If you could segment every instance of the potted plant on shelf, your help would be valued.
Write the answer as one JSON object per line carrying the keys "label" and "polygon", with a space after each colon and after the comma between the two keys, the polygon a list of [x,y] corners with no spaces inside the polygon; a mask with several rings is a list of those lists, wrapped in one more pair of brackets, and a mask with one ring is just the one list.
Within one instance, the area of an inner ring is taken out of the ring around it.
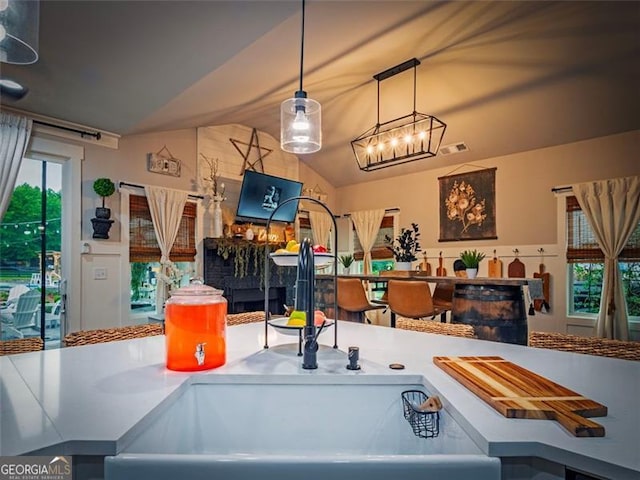
{"label": "potted plant on shelf", "polygon": [[479,267],[479,263],[485,258],[485,254],[474,249],[475,250],[465,250],[460,254],[460,258],[464,263],[466,267],[467,278],[475,278]]}
{"label": "potted plant on shelf", "polygon": [[353,264],[354,260],[354,256],[350,254],[346,255],[339,256],[339,260],[342,265],[344,269],[344,273],[348,274],[350,266]]}
{"label": "potted plant on shelf", "polygon": [[396,270],[411,270],[411,263],[417,260],[417,252],[421,251],[419,240],[420,234],[418,224],[412,223],[410,229],[402,228],[399,236],[394,240],[389,236],[385,234],[385,240],[387,244],[386,248],[390,250],[393,254],[396,262]]}
{"label": "potted plant on shelf", "polygon": [[91,219],[94,232],[93,234],[93,238],[100,239],[108,239],[109,237],[108,233],[114,221],[110,220],[111,214],[111,210],[105,207],[105,199],[115,193],[115,184],[108,178],[99,178],[94,181],[93,186],[94,192],[102,198],[102,207],[96,207],[95,213],[96,218]]}

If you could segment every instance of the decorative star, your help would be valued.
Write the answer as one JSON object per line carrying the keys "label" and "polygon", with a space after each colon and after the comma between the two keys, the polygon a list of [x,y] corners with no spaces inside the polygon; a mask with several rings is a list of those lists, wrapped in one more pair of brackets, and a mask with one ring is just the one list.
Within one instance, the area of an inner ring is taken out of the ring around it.
{"label": "decorative star", "polygon": [[[258,134],[256,128],[253,128],[249,144],[240,140],[229,138],[230,141],[243,158],[244,160],[243,166],[240,175],[245,171],[250,169],[257,172],[264,173],[263,159],[267,157],[273,150],[265,147],[260,147]],[[257,150],[258,158],[253,161],[249,160],[250,153],[254,146]],[[245,152],[238,145],[243,145],[247,147]],[[259,166],[260,170],[256,170]],[[266,153],[262,154],[264,150]]]}

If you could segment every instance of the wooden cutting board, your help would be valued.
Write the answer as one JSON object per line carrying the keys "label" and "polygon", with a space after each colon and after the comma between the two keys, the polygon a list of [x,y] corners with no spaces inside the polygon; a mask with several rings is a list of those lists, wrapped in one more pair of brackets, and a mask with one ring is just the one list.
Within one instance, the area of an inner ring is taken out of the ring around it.
{"label": "wooden cutting board", "polygon": [[446,270],[443,266],[443,261],[442,252],[440,252],[439,259],[439,265],[437,269],[436,270],[436,276],[445,276],[447,275]]}
{"label": "wooden cutting board", "polygon": [[428,261],[426,252],[424,252],[423,255],[423,261],[421,266],[421,270],[428,276],[432,276],[432,270],[431,265]]}
{"label": "wooden cutting board", "polygon": [[556,420],[573,435],[579,437],[601,437],[605,435],[604,427],[583,417],[607,416],[607,407],[566,388],[498,356],[466,357],[433,357],[434,363],[507,418],[545,419]]}
{"label": "wooden cutting board", "polygon": [[508,266],[508,278],[525,278],[526,275],[525,270],[525,265],[516,257]]}
{"label": "wooden cutting board", "polygon": [[488,274],[489,278],[502,278],[503,270],[503,264],[501,260],[496,257],[492,258],[494,259],[489,260],[488,265]]}

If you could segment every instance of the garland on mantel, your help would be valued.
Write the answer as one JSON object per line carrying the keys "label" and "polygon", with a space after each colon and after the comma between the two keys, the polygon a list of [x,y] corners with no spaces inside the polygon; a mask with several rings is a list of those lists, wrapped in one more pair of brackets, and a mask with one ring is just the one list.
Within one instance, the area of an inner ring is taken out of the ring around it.
{"label": "garland on mantel", "polygon": [[[243,278],[249,274],[249,267],[253,266],[251,274],[260,276],[260,285],[264,285],[264,270],[265,248],[264,243],[253,242],[241,239],[225,238],[214,238],[213,241],[217,252],[219,256],[226,260],[233,254],[234,266],[234,276],[237,278]],[[269,244],[269,252],[274,251],[279,248],[284,248],[284,242]],[[282,273],[281,268],[274,266],[280,277]]]}

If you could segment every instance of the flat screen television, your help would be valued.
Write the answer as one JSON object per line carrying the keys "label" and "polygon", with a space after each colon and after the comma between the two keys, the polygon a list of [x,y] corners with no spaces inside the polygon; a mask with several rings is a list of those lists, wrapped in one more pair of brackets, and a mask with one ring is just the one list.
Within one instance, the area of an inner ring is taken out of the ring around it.
{"label": "flat screen television", "polygon": [[[301,195],[303,183],[295,181],[248,170],[244,174],[239,198],[236,219],[241,222],[266,223],[271,215],[284,201]],[[298,201],[293,201],[278,209],[271,221],[285,222],[290,223],[294,221],[298,210]]]}

